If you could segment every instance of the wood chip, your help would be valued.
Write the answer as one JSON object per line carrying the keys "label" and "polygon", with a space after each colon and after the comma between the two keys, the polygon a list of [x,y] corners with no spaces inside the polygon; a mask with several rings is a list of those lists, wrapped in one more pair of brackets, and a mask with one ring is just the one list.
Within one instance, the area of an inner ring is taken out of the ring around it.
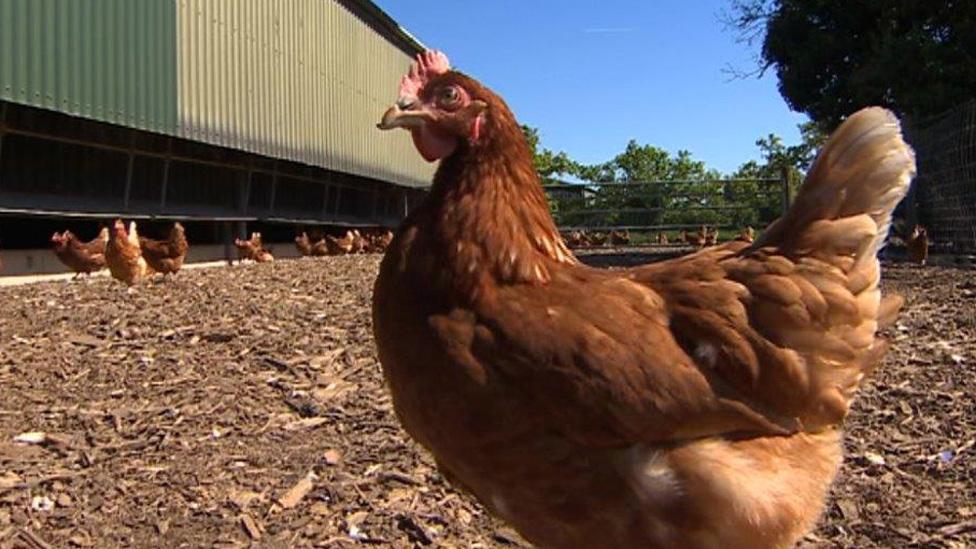
{"label": "wood chip", "polygon": [[30,547],[34,549],[50,549],[52,546],[29,529],[23,528],[18,534],[21,539]]}
{"label": "wood chip", "polygon": [[13,437],[14,442],[25,444],[43,444],[47,439],[46,433],[39,431],[32,431],[19,434]]}
{"label": "wood chip", "polygon": [[249,537],[253,540],[259,540],[262,536],[262,529],[260,526],[250,514],[245,513],[241,515],[240,520],[242,525]]}
{"label": "wood chip", "polygon": [[298,505],[301,501],[314,487],[314,482],[317,478],[315,474],[310,471],[291,488],[277,499],[277,503],[284,509],[289,509]]}
{"label": "wood chip", "polygon": [[105,344],[104,340],[94,337],[88,335],[80,334],[68,338],[68,342],[76,345],[90,347],[94,348],[99,347]]}
{"label": "wood chip", "polygon": [[976,520],[971,520],[944,526],[938,529],[939,533],[944,535],[953,536],[976,531]]}
{"label": "wood chip", "polygon": [[333,449],[329,449],[324,452],[323,457],[327,465],[333,466],[337,465],[341,462],[342,458],[342,454],[337,450]]}
{"label": "wood chip", "polygon": [[8,471],[0,475],[0,493],[14,488],[23,483],[23,479],[15,473]]}
{"label": "wood chip", "polygon": [[282,427],[287,431],[294,431],[314,428],[328,422],[330,418],[322,417],[311,417],[307,418],[302,418],[291,422]]}

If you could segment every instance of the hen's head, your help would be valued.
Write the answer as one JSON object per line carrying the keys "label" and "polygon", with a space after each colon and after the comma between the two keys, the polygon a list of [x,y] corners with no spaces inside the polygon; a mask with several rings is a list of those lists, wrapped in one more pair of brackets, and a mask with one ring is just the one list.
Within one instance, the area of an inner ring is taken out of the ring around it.
{"label": "hen's head", "polygon": [[477,146],[493,139],[494,135],[510,124],[509,130],[517,131],[517,126],[511,113],[501,98],[473,79],[451,68],[447,58],[443,53],[430,50],[418,55],[409,72],[401,79],[398,100],[384,114],[382,120],[377,126],[383,130],[403,128],[411,132],[415,146],[425,159],[432,162],[449,156],[460,148]]}
{"label": "hen's head", "polygon": [[114,238],[127,238],[128,234],[126,227],[124,223],[121,219],[117,219],[113,224],[110,232],[110,236]]}

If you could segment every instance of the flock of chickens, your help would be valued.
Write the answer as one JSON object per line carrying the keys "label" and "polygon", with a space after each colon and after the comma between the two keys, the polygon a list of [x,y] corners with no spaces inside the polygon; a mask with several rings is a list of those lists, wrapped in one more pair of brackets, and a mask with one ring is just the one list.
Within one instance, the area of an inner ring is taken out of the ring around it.
{"label": "flock of chickens", "polygon": [[[156,240],[139,236],[136,221],[130,221],[128,229],[120,218],[109,228],[103,228],[95,238],[86,242],[81,240],[69,230],[53,234],[51,238],[54,253],[62,263],[78,276],[90,274],[107,267],[114,278],[131,286],[144,279],[158,273],[164,276],[176,274],[183,266],[189,247],[183,226],[178,222],[174,223],[166,240]],[[295,239],[296,247],[303,256],[343,255],[353,253],[382,253],[393,239],[392,231],[386,230],[363,234],[357,229],[348,231],[340,238],[329,235],[313,240],[304,232]],[[264,246],[260,232],[253,232],[248,240],[235,239],[239,259],[260,262],[272,262],[274,258],[270,250]]]}
{"label": "flock of chickens", "polygon": [[[319,234],[311,238],[305,231],[295,238],[296,247],[302,257],[313,256],[343,255],[358,253],[382,253],[393,239],[393,233],[390,229],[376,230],[363,234],[357,229],[349,230],[341,237]],[[243,260],[252,260],[260,263],[273,261],[274,257],[269,249],[264,246],[260,232],[252,232],[248,240],[239,239],[235,240],[239,258]]]}
{"label": "flock of chickens", "polygon": [[[631,243],[630,231],[613,229],[606,233],[602,232],[589,233],[585,231],[575,230],[563,235],[564,240],[571,249],[607,246],[625,246]],[[652,242],[657,245],[667,245],[672,244],[685,245],[700,249],[720,244],[719,231],[715,228],[703,224],[700,229],[694,232],[682,230],[672,238],[665,232],[657,232]],[[930,242],[927,235],[927,231],[923,226],[916,224],[910,232],[902,237],[892,237],[892,243],[906,250],[908,261],[925,266],[928,258]],[[739,233],[732,241],[737,242],[754,243],[756,231],[749,225],[740,229]]]}
{"label": "flock of chickens", "polygon": [[[175,274],[182,266],[189,248],[184,229],[180,223],[174,223],[167,240],[155,240],[138,235],[136,221],[131,221],[127,229],[121,220],[116,220],[111,230],[103,227],[95,238],[85,243],[69,230],[53,234],[50,240],[54,251],[59,260],[78,276],[98,271],[108,267],[113,277],[130,285],[154,273]],[[358,253],[383,253],[392,241],[394,236],[391,230],[374,231],[363,234],[357,229],[346,231],[345,236],[317,235],[311,238],[305,231],[295,238],[295,246],[302,256],[322,256]],[[613,229],[607,233],[575,231],[562,235],[569,248],[593,247],[606,245],[625,246],[631,243],[630,231]],[[683,243],[698,249],[718,245],[718,229],[703,225],[697,232],[683,230],[672,240],[665,231],[657,233],[654,239],[655,244]],[[262,263],[274,261],[271,250],[265,247],[260,232],[252,232],[249,239],[234,239],[239,259]],[[928,257],[929,242],[925,227],[916,224],[904,240],[910,261],[924,265]],[[734,241],[752,243],[755,238],[754,228],[746,226],[742,228]]]}
{"label": "flock of chickens", "polygon": [[[572,231],[562,237],[571,249],[603,246],[608,244],[612,246],[625,246],[631,244],[631,236],[629,230],[625,229],[621,230],[613,229],[607,233],[599,232],[590,233],[580,230]],[[697,232],[689,232],[683,229],[674,239],[665,232],[657,232],[652,243],[659,245],[667,245],[673,242],[679,244],[686,244],[699,249],[709,246],[713,246],[719,243],[719,230],[703,224]],[[748,226],[742,228],[735,240],[750,243],[754,242],[755,232],[753,228]]]}
{"label": "flock of chickens", "polygon": [[393,240],[393,232],[389,230],[362,235],[358,229],[349,231],[342,237],[335,237],[331,235],[318,235],[313,238],[304,232],[295,238],[296,247],[303,256],[314,256],[341,255],[357,253],[383,253]]}
{"label": "flock of chickens", "polygon": [[164,276],[177,273],[182,267],[189,247],[183,226],[178,222],[174,224],[167,240],[156,240],[139,236],[135,221],[130,222],[128,229],[120,218],[109,228],[103,228],[93,240],[86,242],[80,240],[70,231],[52,234],[51,241],[55,256],[78,276],[95,272],[107,267],[113,277],[131,286],[141,280],[158,273]]}

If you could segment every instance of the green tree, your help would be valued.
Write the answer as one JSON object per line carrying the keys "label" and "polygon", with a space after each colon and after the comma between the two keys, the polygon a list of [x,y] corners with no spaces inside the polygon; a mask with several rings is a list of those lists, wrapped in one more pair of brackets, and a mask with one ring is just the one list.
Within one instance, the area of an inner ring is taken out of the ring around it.
{"label": "green tree", "polygon": [[[631,140],[620,153],[608,162],[580,167],[576,175],[584,180],[611,183],[643,183],[639,186],[603,186],[589,201],[588,208],[602,213],[590,217],[589,221],[597,224],[638,225],[653,225],[663,223],[683,223],[692,217],[698,222],[717,222],[709,218],[715,211],[699,209],[715,205],[722,199],[716,182],[712,181],[721,177],[718,171],[708,169],[704,162],[694,159],[690,151],[679,151],[675,156],[661,148]],[[692,207],[700,208],[691,212]]]}
{"label": "green tree", "polygon": [[540,146],[540,138],[538,129],[522,124],[521,128],[531,151],[535,168],[544,184],[555,182],[559,176],[572,176],[577,174],[580,166],[565,153],[561,151],[557,153]]}
{"label": "green tree", "polygon": [[976,81],[976,1],[877,0],[869,2],[849,2],[842,0],[732,0],[726,19],[744,41],[762,41],[758,73],[773,69],[778,76],[780,92],[793,109],[806,113],[822,129],[832,129],[846,116],[865,106],[882,104],[904,115],[920,117],[941,112],[973,97]]}
{"label": "green tree", "polygon": [[[728,202],[750,206],[750,208],[737,210],[732,216],[735,225],[763,225],[779,215],[782,209],[782,188],[769,183],[749,180],[762,179],[780,179],[785,175],[794,186],[800,182],[815,157],[817,151],[827,137],[812,121],[799,125],[802,140],[798,145],[787,146],[779,136],[771,134],[757,140],[756,144],[759,149],[762,161],[751,160],[744,163],[732,174],[732,178],[741,180],[727,186],[725,196]],[[791,187],[791,193],[795,194],[796,189]]]}

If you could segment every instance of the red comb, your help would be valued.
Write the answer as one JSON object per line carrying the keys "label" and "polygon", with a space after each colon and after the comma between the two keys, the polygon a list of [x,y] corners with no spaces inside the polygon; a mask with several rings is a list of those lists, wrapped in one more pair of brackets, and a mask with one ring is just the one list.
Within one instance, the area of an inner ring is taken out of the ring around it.
{"label": "red comb", "polygon": [[416,97],[420,91],[431,78],[445,73],[450,70],[450,63],[445,54],[436,50],[426,50],[425,52],[418,54],[408,73],[400,79],[399,93],[401,97]]}

